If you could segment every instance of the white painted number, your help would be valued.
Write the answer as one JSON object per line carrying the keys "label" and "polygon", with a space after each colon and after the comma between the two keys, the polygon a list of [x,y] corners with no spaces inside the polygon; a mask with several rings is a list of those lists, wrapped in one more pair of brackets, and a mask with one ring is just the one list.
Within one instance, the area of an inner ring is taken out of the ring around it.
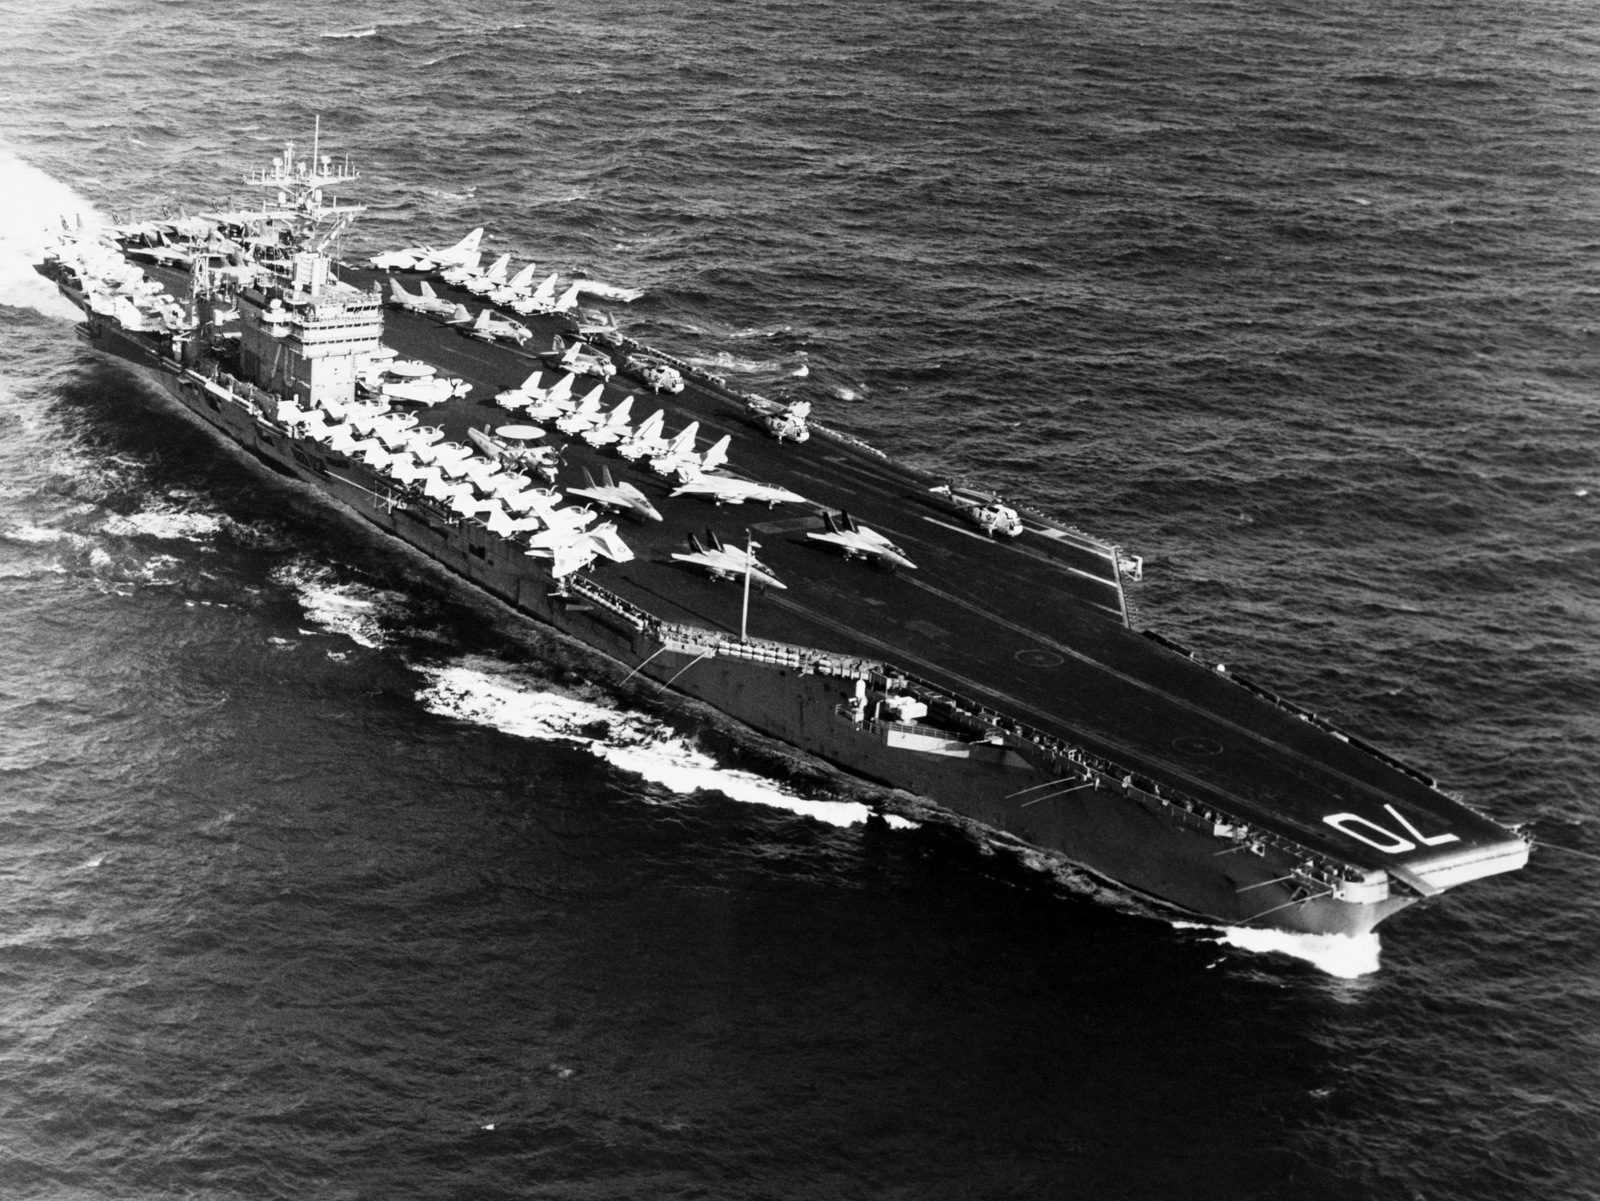
{"label": "white painted number", "polygon": [[1385,804],[1384,808],[1411,838],[1408,838],[1357,814],[1341,813],[1324,816],[1323,821],[1343,833],[1387,854],[1400,854],[1415,850],[1419,843],[1424,846],[1437,846],[1459,841],[1458,835],[1448,832],[1427,837],[1391,805]]}

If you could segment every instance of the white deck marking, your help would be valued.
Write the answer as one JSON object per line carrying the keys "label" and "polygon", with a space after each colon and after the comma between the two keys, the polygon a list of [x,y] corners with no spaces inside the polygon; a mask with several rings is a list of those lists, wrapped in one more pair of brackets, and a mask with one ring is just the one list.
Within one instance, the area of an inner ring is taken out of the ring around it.
{"label": "white deck marking", "polygon": [[[1114,589],[1120,588],[1115,579],[1107,579],[1082,570],[1056,560],[1035,555],[1030,556],[1055,568],[1081,577]],[[923,515],[923,520],[950,530],[979,540],[988,544],[995,544],[995,540],[987,536],[973,532],[929,516]],[[1026,548],[1013,548],[1027,554]],[[1116,613],[1120,620],[1122,615],[1119,609]]]}

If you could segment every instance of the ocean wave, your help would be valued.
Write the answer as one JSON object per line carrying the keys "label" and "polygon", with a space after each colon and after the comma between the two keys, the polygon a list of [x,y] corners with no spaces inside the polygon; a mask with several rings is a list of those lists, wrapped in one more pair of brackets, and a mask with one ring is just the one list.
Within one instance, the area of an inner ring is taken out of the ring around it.
{"label": "ocean wave", "polygon": [[686,356],[685,361],[698,368],[719,373],[754,374],[772,374],[783,370],[785,365],[777,360],[762,360],[739,358],[727,352],[719,352],[710,356]]}
{"label": "ocean wave", "polygon": [[190,510],[162,507],[156,507],[125,515],[116,514],[106,518],[101,527],[104,532],[121,537],[146,537],[159,539],[204,542],[232,523],[223,516]]}
{"label": "ocean wave", "polygon": [[345,31],[326,31],[319,34],[319,38],[337,40],[366,38],[375,36],[378,31],[377,27],[369,27],[365,28]]}
{"label": "ocean wave", "polygon": [[9,152],[0,148],[0,175],[8,184],[0,193],[0,304],[32,309],[44,315],[72,321],[81,320],[81,312],[61,295],[56,287],[34,271],[34,265],[55,242],[63,219],[79,219],[88,230],[103,228],[106,223],[90,202],[64,184]]}
{"label": "ocean wave", "polygon": [[1278,954],[1305,961],[1328,975],[1343,979],[1355,979],[1379,971],[1381,944],[1376,931],[1356,936],[1305,934],[1273,929],[1252,927],[1216,927],[1187,922],[1172,922],[1175,929],[1211,929],[1215,934],[1209,941],[1257,954]]}
{"label": "ocean wave", "polygon": [[[735,801],[783,809],[841,827],[864,823],[871,811],[859,802],[807,800],[769,779],[746,771],[723,767],[676,732],[653,718],[536,687],[530,688],[515,678],[472,665],[421,668],[430,684],[417,695],[430,711],[526,738],[578,743],[614,766],[685,796],[701,790],[717,792]],[[898,829],[916,824],[891,815],[887,820]]]}
{"label": "ocean wave", "polygon": [[307,620],[326,631],[342,635],[367,649],[377,649],[386,645],[385,619],[393,620],[403,608],[404,598],[397,594],[359,584],[339,581],[332,569],[301,560],[280,566],[271,573],[273,582],[293,590]]}

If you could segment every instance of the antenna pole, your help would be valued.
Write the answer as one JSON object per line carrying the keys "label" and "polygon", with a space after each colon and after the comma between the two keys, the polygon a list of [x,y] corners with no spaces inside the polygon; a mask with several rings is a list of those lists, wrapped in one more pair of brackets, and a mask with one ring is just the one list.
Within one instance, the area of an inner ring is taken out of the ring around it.
{"label": "antenna pole", "polygon": [[740,641],[745,644],[748,640],[747,629],[753,554],[753,538],[749,527],[747,527],[747,545],[746,552],[747,558],[744,582],[741,621]]}

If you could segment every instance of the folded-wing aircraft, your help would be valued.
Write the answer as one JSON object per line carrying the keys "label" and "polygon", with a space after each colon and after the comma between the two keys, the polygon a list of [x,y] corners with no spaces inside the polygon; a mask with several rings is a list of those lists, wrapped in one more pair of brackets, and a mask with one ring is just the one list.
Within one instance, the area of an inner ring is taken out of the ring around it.
{"label": "folded-wing aircraft", "polygon": [[619,443],[631,434],[631,409],[634,397],[630,395],[625,397],[611,410],[605,413],[599,421],[590,428],[581,432],[582,439],[591,446],[599,447]]}
{"label": "folded-wing aircraft", "polygon": [[569,412],[556,420],[556,427],[564,433],[575,434],[588,429],[602,421],[603,417],[600,406],[604,388],[604,384],[597,384],[580,399]]}
{"label": "folded-wing aircraft", "polygon": [[510,306],[520,315],[529,315],[536,312],[543,313],[553,311],[556,298],[556,288],[559,274],[553,272],[527,297],[513,301]]}
{"label": "folded-wing aircraft", "polygon": [[499,315],[489,308],[484,308],[478,315],[475,323],[464,332],[476,339],[487,342],[503,341],[512,342],[519,346],[525,344],[532,336],[531,331],[519,322]]}
{"label": "folded-wing aircraft", "polygon": [[418,294],[409,293],[392,275],[389,279],[389,295],[387,303],[392,307],[415,313],[445,317],[451,316],[458,305],[438,298],[425,281],[420,283]]}
{"label": "folded-wing aircraft", "polygon": [[462,265],[477,251],[485,230],[479,226],[454,246],[440,250],[426,246],[411,247],[382,253],[371,258],[371,265],[380,269],[425,271]]}
{"label": "folded-wing aircraft", "polygon": [[633,461],[666,453],[669,444],[661,435],[664,426],[665,410],[657,410],[617,445],[617,454],[626,460]]}
{"label": "folded-wing aircraft", "polygon": [[482,256],[481,250],[474,250],[458,265],[447,268],[439,272],[439,276],[442,281],[453,286],[461,286],[482,273],[480,267]]}
{"label": "folded-wing aircraft", "polygon": [[480,275],[465,282],[462,286],[474,295],[484,295],[506,284],[511,255],[507,253],[500,256]]}
{"label": "folded-wing aircraft", "polygon": [[507,279],[504,284],[491,290],[488,294],[489,299],[496,304],[508,305],[528,295],[537,264],[532,261]]}
{"label": "folded-wing aircraft", "polygon": [[539,358],[549,366],[577,374],[583,374],[609,379],[616,373],[616,367],[609,359],[595,352],[585,343],[575,340],[569,344],[557,335],[552,350],[540,354]]}

